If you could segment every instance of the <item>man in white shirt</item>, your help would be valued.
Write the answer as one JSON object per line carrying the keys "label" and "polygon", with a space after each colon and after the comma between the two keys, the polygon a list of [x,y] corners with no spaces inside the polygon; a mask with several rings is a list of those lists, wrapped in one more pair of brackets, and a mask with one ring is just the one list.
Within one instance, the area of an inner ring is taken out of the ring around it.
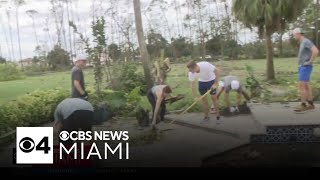
{"label": "man in white shirt", "polygon": [[[217,94],[216,96],[219,79],[219,69],[210,63],[205,61],[197,63],[193,61],[192,61],[187,64],[187,68],[189,69],[189,74],[188,76],[191,83],[192,93],[195,98],[195,99],[199,99],[196,94],[195,82],[198,78],[198,90],[201,95],[203,95],[208,91],[210,90],[211,98],[214,106],[216,110],[216,115],[218,120],[220,119],[220,115],[218,105]],[[203,112],[205,116],[203,120],[208,122],[209,118],[209,109],[207,97],[205,97],[200,100],[202,100],[203,108]]]}

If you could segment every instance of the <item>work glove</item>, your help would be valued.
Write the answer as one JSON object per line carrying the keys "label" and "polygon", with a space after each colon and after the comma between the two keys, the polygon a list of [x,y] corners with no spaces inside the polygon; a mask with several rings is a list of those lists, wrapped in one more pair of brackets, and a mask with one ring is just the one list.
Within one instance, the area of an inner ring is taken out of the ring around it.
{"label": "work glove", "polygon": [[85,93],[81,96],[84,100],[88,100],[88,94],[85,90]]}

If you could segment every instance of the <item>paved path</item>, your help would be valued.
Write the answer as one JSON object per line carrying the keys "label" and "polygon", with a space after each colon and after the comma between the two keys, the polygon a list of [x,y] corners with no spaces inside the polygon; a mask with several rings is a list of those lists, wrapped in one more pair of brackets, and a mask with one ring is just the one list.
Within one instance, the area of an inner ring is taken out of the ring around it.
{"label": "paved path", "polygon": [[[126,167],[162,167],[197,167],[201,166],[202,160],[207,157],[250,143],[250,135],[255,134],[265,134],[268,126],[308,125],[320,125],[320,108],[319,103],[315,112],[310,112],[303,114],[296,114],[292,111],[294,106],[299,105],[296,103],[291,103],[285,104],[275,103],[270,105],[260,104],[249,104],[252,111],[252,115],[245,115],[230,117],[222,117],[218,122],[212,114],[211,120],[205,123],[201,122],[202,117],[202,113],[192,113],[183,115],[171,114],[167,115],[168,122],[175,121],[174,124],[165,123],[163,122],[158,125],[159,129],[163,134],[161,140],[149,145],[139,146],[134,146],[130,147],[130,161],[109,159],[99,162],[100,166],[109,167],[119,166]],[[0,166],[8,166],[12,165],[12,148],[14,144],[0,148]],[[105,128],[107,130],[116,130],[107,122]],[[123,126],[117,125],[118,130],[125,130],[128,126]],[[120,122],[129,123],[129,121],[117,120]],[[99,130],[103,130],[103,126],[99,126]]]}

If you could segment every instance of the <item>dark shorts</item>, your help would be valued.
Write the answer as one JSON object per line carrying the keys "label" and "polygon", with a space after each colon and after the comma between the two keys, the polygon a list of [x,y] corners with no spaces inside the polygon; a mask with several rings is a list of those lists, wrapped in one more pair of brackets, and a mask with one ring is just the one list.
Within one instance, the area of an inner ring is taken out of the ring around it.
{"label": "dark shorts", "polygon": [[[209,90],[210,90],[213,85],[215,82],[215,80],[211,80],[213,81],[205,82],[201,82],[199,81],[198,89],[200,94],[203,95]],[[212,89],[210,92],[211,95],[215,95],[216,93],[216,89]]]}
{"label": "dark shorts", "polygon": [[312,65],[308,65],[306,66],[299,66],[298,72],[299,76],[299,81],[308,82],[310,81],[311,74],[313,69],[313,66]]}
{"label": "dark shorts", "polygon": [[[73,112],[68,118],[62,121],[62,131],[66,131],[70,133],[70,132],[75,131],[80,131],[78,130],[85,131],[91,131],[94,120],[94,112],[85,110],[80,110]],[[65,142],[61,141],[66,145],[74,143],[69,138],[69,140]]]}
{"label": "dark shorts", "polygon": [[[156,99],[155,95],[151,92],[151,89],[150,89],[147,94],[147,99],[148,97],[149,103],[150,103],[152,107],[152,111],[153,113],[152,118],[154,117],[154,113],[156,104]],[[161,103],[159,111],[160,119],[162,121],[164,121],[164,119],[166,112],[166,104],[164,100]]]}

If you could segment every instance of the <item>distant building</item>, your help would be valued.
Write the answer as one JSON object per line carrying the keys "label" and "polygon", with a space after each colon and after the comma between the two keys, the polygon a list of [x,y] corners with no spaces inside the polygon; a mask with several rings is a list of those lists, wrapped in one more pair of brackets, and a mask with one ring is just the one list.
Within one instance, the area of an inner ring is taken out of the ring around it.
{"label": "distant building", "polygon": [[33,58],[27,58],[25,59],[24,59],[20,61],[19,62],[20,65],[25,66],[31,66],[33,62]]}

